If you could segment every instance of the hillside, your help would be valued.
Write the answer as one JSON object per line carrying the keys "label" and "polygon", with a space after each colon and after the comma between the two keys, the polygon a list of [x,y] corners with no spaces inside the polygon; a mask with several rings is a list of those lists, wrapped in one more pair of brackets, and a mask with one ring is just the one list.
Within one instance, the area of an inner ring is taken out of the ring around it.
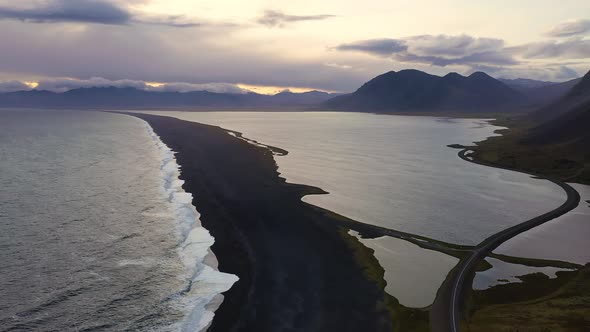
{"label": "hillside", "polygon": [[490,138],[482,142],[478,143],[473,156],[480,159],[510,167],[526,170],[560,178],[564,180],[590,184],[590,118],[590,71],[559,100],[523,118],[499,121],[499,125],[508,126],[509,130],[502,131],[503,136]]}
{"label": "hillside", "polygon": [[531,114],[532,119],[539,122],[545,122],[565,114],[590,100],[590,72],[585,75],[585,76],[578,80],[576,82],[561,98]]}
{"label": "hillside", "polygon": [[526,79],[499,79],[499,80],[515,90],[518,91],[527,97],[531,102],[539,107],[546,105],[559,99],[566,95],[569,90],[581,80],[581,77],[564,82],[555,82],[541,81]]}
{"label": "hillside", "polygon": [[467,77],[456,73],[449,73],[443,77],[432,75],[416,70],[404,70],[397,72],[392,71],[376,77],[363,85],[358,90],[351,94],[339,96],[329,100],[323,104],[325,107],[342,110],[375,111],[387,112],[422,111],[458,111],[469,112],[492,111],[496,112],[511,110],[526,103],[526,97],[499,81],[482,72],[476,72]]}

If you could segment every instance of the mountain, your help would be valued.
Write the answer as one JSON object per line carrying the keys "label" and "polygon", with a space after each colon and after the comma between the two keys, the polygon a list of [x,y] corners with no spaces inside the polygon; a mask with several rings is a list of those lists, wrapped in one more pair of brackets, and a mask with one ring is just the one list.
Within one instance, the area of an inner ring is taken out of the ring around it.
{"label": "mountain", "polygon": [[477,72],[466,77],[456,73],[450,73],[443,77],[432,75],[416,70],[403,70],[398,72],[392,71],[376,77],[363,85],[355,93],[335,97],[325,102],[323,106],[331,108],[344,110],[389,111],[464,111],[468,112],[487,111],[505,111],[513,109],[526,103],[526,97],[514,89],[482,72]]}
{"label": "mountain", "polygon": [[516,116],[501,118],[497,124],[510,128],[502,131],[502,136],[491,137],[475,145],[472,157],[481,160],[511,168],[523,170],[571,182],[590,184],[590,117],[590,71],[562,97],[548,106],[542,108],[525,116]]}
{"label": "mountain", "polygon": [[535,144],[571,144],[578,145],[586,150],[590,144],[590,71],[564,96],[555,103],[532,114],[533,119],[539,119],[543,121],[540,125],[532,129],[524,141]]}
{"label": "mountain", "polygon": [[582,79],[579,78],[560,83],[556,82],[541,81],[519,78],[517,79],[499,79],[499,80],[515,90],[518,91],[524,95],[533,103],[537,105],[545,105],[557,100],[562,97],[575,85]]}
{"label": "mountain", "polygon": [[271,107],[301,107],[315,105],[331,98],[336,95],[318,91],[313,91],[302,93],[294,93],[286,91],[275,95],[265,95],[253,93],[240,94],[214,93],[206,91],[182,92],[158,92],[142,90],[131,88],[103,87],[73,89],[63,93],[36,90],[5,93],[0,93],[0,107],[31,108],[65,108],[98,109],[177,108],[211,107],[228,108]]}
{"label": "mountain", "polygon": [[556,82],[544,81],[529,79],[520,78],[514,79],[510,79],[498,78],[499,81],[518,91],[523,92],[529,91],[529,90],[557,84]]}
{"label": "mountain", "polygon": [[571,111],[590,100],[590,71],[585,76],[576,81],[574,85],[560,98],[548,105],[530,114],[530,118],[538,122],[545,122],[554,119]]}

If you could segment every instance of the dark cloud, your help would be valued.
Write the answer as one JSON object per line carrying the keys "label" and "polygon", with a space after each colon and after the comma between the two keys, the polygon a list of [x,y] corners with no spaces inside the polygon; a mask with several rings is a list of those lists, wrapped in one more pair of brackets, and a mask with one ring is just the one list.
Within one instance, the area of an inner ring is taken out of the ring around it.
{"label": "dark cloud", "polygon": [[398,61],[405,62],[410,62],[427,64],[444,67],[451,65],[467,65],[472,66],[482,64],[505,65],[515,65],[520,63],[510,56],[499,52],[483,52],[471,54],[459,57],[443,57],[427,55],[417,55],[412,53],[404,52],[405,53],[394,54],[393,58]]}
{"label": "dark cloud", "polygon": [[490,38],[477,38],[467,35],[421,35],[405,38],[409,48],[409,52],[419,55],[433,55],[447,57],[463,57],[474,54],[488,53],[496,52],[502,49],[504,45],[504,41],[500,39]]}
{"label": "dark cloud", "polygon": [[137,23],[155,25],[159,25],[180,28],[200,27],[206,24],[196,21],[189,17],[182,15],[165,15],[161,16],[145,15],[137,15],[133,18],[133,22]]}
{"label": "dark cloud", "polygon": [[335,49],[342,51],[357,51],[384,57],[389,57],[398,61],[427,64],[437,66],[486,64],[497,65],[513,65],[518,63],[512,56],[504,51],[504,43],[501,39],[485,38],[476,38],[466,35],[453,36],[443,35],[422,35],[399,39],[381,39],[365,40],[352,43],[339,45]]}
{"label": "dark cloud", "polygon": [[267,10],[261,17],[257,19],[257,22],[268,27],[283,27],[290,23],[305,21],[312,21],[323,20],[335,17],[335,15],[324,14],[316,15],[289,15],[279,11]]}
{"label": "dark cloud", "polygon": [[590,33],[590,19],[577,19],[579,20],[574,20],[562,23],[556,26],[545,34],[551,37],[568,37]]}
{"label": "dark cloud", "polygon": [[547,59],[552,58],[575,59],[590,59],[590,40],[584,39],[579,39],[570,39],[562,42],[558,41],[548,41],[526,44],[509,48],[508,51],[528,59]]}
{"label": "dark cloud", "polygon": [[131,14],[123,8],[111,2],[102,0],[57,0],[44,3],[44,5],[29,8],[2,6],[0,8],[0,18],[18,20],[38,23],[53,22],[81,22],[105,24],[127,24],[131,19]]}
{"label": "dark cloud", "polygon": [[403,52],[407,50],[407,46],[405,41],[396,39],[373,39],[371,40],[367,40],[359,41],[347,44],[338,45],[335,49],[342,51],[357,51],[367,53],[374,55],[388,57],[396,53]]}
{"label": "dark cloud", "polygon": [[133,12],[126,7],[112,1],[106,0],[50,0],[40,3],[29,3],[29,6],[21,4],[17,5],[4,5],[0,4],[0,19],[9,19],[35,23],[58,23],[65,22],[88,23],[110,25],[126,25],[134,23],[160,25],[183,28],[200,26],[202,24],[182,15],[176,15],[148,16]]}

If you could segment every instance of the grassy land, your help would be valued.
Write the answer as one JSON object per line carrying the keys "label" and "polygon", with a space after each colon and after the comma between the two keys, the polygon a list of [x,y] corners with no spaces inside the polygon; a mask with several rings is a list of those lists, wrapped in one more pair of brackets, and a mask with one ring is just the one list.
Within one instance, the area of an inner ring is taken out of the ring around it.
{"label": "grassy land", "polygon": [[516,118],[501,118],[493,124],[508,127],[508,129],[498,131],[503,136],[490,138],[477,144],[472,155],[475,158],[507,167],[519,169],[560,179],[564,181],[590,184],[590,152],[585,151],[570,144],[536,145],[522,143],[522,139],[535,124]]}
{"label": "grassy land", "polygon": [[506,331],[533,332],[541,331],[564,332],[585,332],[590,331],[590,264],[578,270],[557,272],[557,278],[551,279],[541,273],[536,273],[521,277],[522,283],[515,283],[498,285],[488,289],[473,292],[470,302],[470,317],[463,325],[462,330],[472,332],[502,332]]}

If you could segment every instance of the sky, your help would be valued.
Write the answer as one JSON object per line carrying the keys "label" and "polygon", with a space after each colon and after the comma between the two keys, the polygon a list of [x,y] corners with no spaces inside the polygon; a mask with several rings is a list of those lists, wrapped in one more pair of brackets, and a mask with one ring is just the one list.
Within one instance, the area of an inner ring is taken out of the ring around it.
{"label": "sky", "polygon": [[555,81],[564,81],[581,76],[590,70],[590,1],[580,0],[421,0],[366,0],[362,1],[332,0],[313,1],[219,0],[0,0],[0,92],[37,88],[61,92],[78,87],[101,86],[127,86],[158,91],[180,91],[207,90],[217,92],[243,93],[247,91],[275,93],[287,88],[297,92],[315,89],[332,92],[350,92],[378,74],[412,68],[438,75],[454,72],[466,75],[480,70],[499,78],[525,78]]}

